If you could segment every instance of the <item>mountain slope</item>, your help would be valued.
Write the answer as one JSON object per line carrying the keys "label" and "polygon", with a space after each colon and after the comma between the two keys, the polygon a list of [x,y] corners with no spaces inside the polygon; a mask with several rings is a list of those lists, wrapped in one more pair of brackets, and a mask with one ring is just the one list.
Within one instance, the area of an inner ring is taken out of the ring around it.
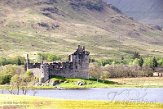
{"label": "mountain slope", "polygon": [[28,52],[33,53],[42,51],[45,52],[51,52],[62,55],[69,54],[75,49],[78,44],[85,45],[92,55],[107,56],[114,56],[119,57],[122,55],[130,54],[137,51],[143,54],[153,54],[162,55],[163,51],[163,31],[158,30],[149,26],[144,25],[130,19],[119,12],[116,8],[106,4],[100,0],[34,0],[0,0],[0,7],[0,45],[1,55],[11,55],[24,54]]}
{"label": "mountain slope", "polygon": [[163,26],[163,1],[161,0],[104,0],[106,1],[110,4],[111,4],[117,7],[118,8],[124,13],[129,16],[133,17],[135,19],[140,21],[144,23],[150,24]]}

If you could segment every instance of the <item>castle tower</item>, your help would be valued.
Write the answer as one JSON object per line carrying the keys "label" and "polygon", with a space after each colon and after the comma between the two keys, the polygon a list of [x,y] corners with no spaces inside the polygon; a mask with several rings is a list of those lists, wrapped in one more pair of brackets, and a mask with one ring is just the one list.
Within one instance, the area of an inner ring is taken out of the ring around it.
{"label": "castle tower", "polygon": [[88,78],[89,63],[89,54],[91,54],[87,51],[85,51],[85,47],[83,45],[83,47],[79,45],[76,51],[77,52],[75,52],[70,56],[70,60],[73,64],[73,69],[74,77],[79,77]]}
{"label": "castle tower", "polygon": [[47,81],[48,79],[49,81],[49,73],[48,64],[46,63],[45,65],[43,62],[40,66],[40,72],[41,70],[40,74],[41,72],[39,83],[43,83]]}

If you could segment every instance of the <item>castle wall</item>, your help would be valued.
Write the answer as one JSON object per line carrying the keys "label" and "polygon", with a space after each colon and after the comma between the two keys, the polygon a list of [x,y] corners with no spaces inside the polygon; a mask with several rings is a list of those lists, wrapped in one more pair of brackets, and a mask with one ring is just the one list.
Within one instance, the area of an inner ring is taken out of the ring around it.
{"label": "castle wall", "polygon": [[28,63],[28,64],[27,66],[27,62],[25,65],[25,69],[26,71],[28,66],[28,69],[39,68],[40,68],[41,64],[42,63]]}
{"label": "castle wall", "polygon": [[33,72],[35,76],[40,76],[40,82],[46,82],[50,77],[55,76],[60,76],[70,78],[88,78],[89,61],[89,52],[87,52],[85,51],[85,47],[78,46],[78,49],[73,54],[69,56],[69,61],[67,62],[61,62],[45,63],[29,63],[29,59],[27,58],[28,61],[27,62],[25,66],[26,68],[28,65],[28,69],[29,69]]}
{"label": "castle wall", "polygon": [[[50,77],[53,76],[61,76],[71,78],[79,77],[82,78],[86,78],[87,77],[86,73],[88,72],[84,73],[83,72],[83,68],[82,67],[80,68],[79,65],[74,66],[74,63],[72,62],[64,62],[62,63],[53,63],[49,65],[49,73]],[[78,66],[78,68],[75,67]],[[79,68],[80,69],[80,73],[79,70]]]}
{"label": "castle wall", "polygon": [[31,73],[32,71],[34,75],[34,77],[40,78],[41,76],[42,71],[41,70],[40,68],[34,68],[30,69]]}

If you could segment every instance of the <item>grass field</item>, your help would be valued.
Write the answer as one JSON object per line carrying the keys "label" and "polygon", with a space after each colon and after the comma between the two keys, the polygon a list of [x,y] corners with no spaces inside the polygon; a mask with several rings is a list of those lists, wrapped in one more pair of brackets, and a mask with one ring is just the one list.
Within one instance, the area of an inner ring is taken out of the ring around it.
{"label": "grass field", "polygon": [[25,96],[7,95],[0,95],[0,109],[163,109],[163,104],[155,103],[145,103],[127,102],[119,102],[101,101],[84,101],[66,100],[53,99],[47,98],[35,97]]}
{"label": "grass field", "polygon": [[[103,81],[104,80],[99,80],[98,82],[94,79],[89,80],[87,79],[81,79],[65,78],[59,77],[55,77],[50,80],[52,81],[61,81],[55,86],[48,85],[42,86],[35,86],[31,88],[34,89],[57,89],[59,86],[59,88],[68,89],[76,89],[93,88],[113,88],[117,87],[122,88],[153,88],[163,88],[163,77],[150,77],[134,78],[118,78],[110,79]],[[7,89],[11,87],[8,85],[0,85],[0,89]],[[76,83],[80,81],[86,83],[84,84],[86,85],[80,86]]]}
{"label": "grass field", "polygon": [[[163,86],[163,78],[161,77],[143,77],[141,78],[124,78],[110,79],[103,81],[104,80],[99,80],[98,82],[94,79],[89,80],[85,79],[80,79],[64,78],[66,79],[58,78],[54,78],[51,80],[55,80],[64,81],[57,85],[60,87],[65,88],[102,88],[119,87],[138,87],[142,88],[140,87],[155,88],[162,88]],[[84,81],[86,84],[82,86],[78,86],[77,83],[79,81]]]}
{"label": "grass field", "polygon": [[[53,77],[55,78],[50,79],[56,81],[63,81],[61,82],[56,86],[60,86],[59,87],[68,89],[68,88],[72,89],[70,88],[74,89],[77,88],[75,89],[82,88],[102,88],[113,87],[114,85],[118,85],[118,83],[116,82],[105,80],[106,81],[100,80],[99,79],[98,83],[96,79],[81,79],[67,78]],[[77,83],[79,82],[84,82],[85,84],[81,86],[80,87]]]}
{"label": "grass field", "polygon": [[111,79],[108,80],[115,82],[122,84],[119,86],[126,87],[149,87],[150,88],[155,87],[159,87],[157,88],[162,87],[163,87],[163,77],[143,77],[141,78],[123,78]]}

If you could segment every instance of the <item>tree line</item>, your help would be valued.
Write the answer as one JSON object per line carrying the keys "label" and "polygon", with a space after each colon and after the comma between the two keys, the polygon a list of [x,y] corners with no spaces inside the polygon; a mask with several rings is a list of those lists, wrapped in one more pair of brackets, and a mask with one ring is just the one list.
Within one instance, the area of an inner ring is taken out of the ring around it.
{"label": "tree line", "polygon": [[[19,65],[24,65],[26,61],[25,57],[20,56],[16,56],[14,57],[0,57],[0,66],[11,65],[9,64],[14,65],[16,65],[21,66]],[[38,53],[36,57],[35,62],[47,61],[50,62],[54,61],[58,61],[62,59],[60,56],[54,54],[46,53]],[[34,60],[29,60],[32,62],[34,62]]]}
{"label": "tree line", "polygon": [[89,72],[90,78],[94,78],[98,80],[97,81],[100,79],[111,78],[116,78],[139,77],[149,77],[153,76],[153,72],[155,72],[156,68],[159,67],[163,67],[163,58],[149,57],[143,57],[137,52],[135,52],[131,58],[125,59],[124,57],[120,57],[122,58],[118,60],[108,59],[102,59],[98,60],[92,59],[90,60],[91,64],[90,65]]}

